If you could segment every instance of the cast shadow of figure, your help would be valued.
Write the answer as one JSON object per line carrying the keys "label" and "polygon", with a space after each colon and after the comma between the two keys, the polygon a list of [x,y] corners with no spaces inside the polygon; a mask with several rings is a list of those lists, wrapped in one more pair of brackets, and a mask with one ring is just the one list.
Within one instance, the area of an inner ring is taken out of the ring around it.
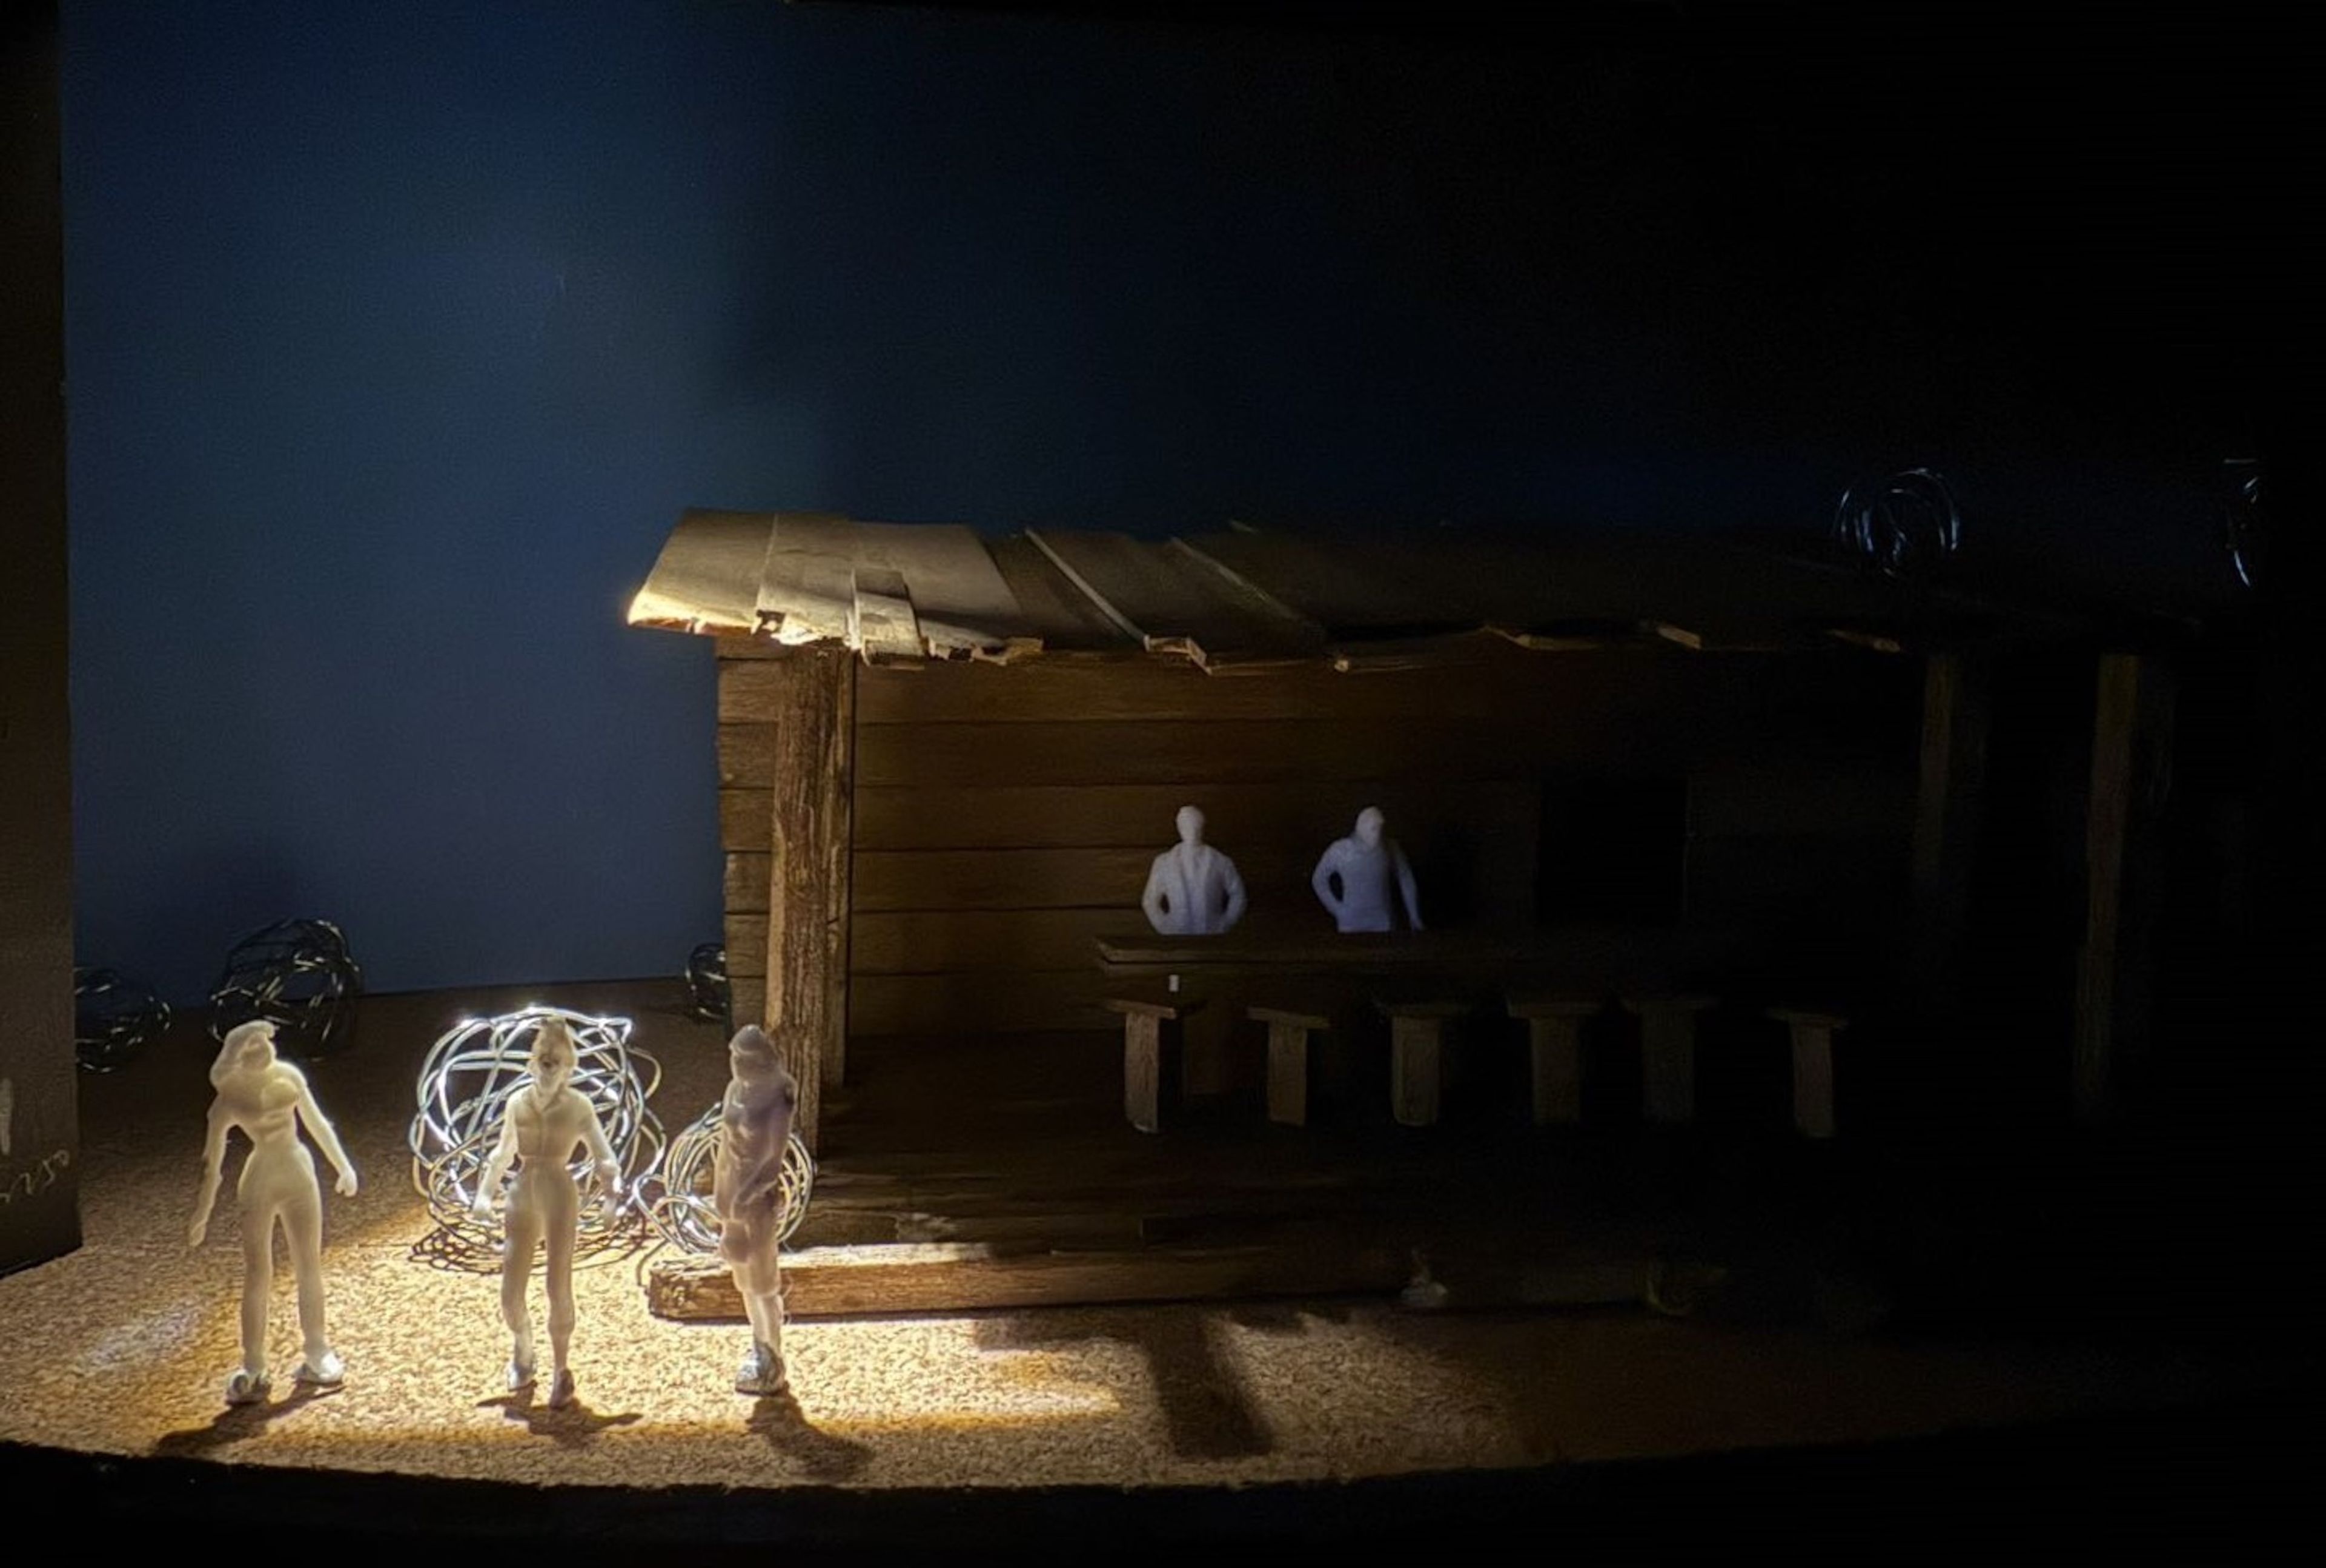
{"label": "cast shadow of figure", "polygon": [[[982,1320],[976,1334],[982,1349],[1014,1350],[1048,1350],[1069,1343],[1104,1339],[1133,1347],[1143,1355],[1175,1454],[1186,1459],[1216,1460],[1255,1457],[1272,1452],[1275,1441],[1241,1378],[1228,1362],[1221,1331],[1230,1315],[1210,1308],[1159,1307],[1098,1314],[1032,1313]],[[1294,1327],[1289,1311],[1284,1319],[1257,1315],[1248,1326],[1289,1331]],[[1231,1321],[1245,1322],[1241,1311]]]}
{"label": "cast shadow of figure", "polygon": [[204,1426],[170,1433],[157,1440],[151,1452],[154,1457],[200,1458],[262,1434],[271,1424],[309,1404],[343,1393],[345,1385],[328,1387],[301,1384],[281,1400],[271,1399],[247,1405],[226,1406]]}
{"label": "cast shadow of figure", "polygon": [[842,1482],[853,1479],[870,1462],[874,1452],[866,1444],[823,1432],[810,1423],[789,1389],[781,1393],[757,1397],[745,1428],[766,1443],[771,1451],[791,1461],[801,1473],[820,1482]]}
{"label": "cast shadow of figure", "polygon": [[532,1435],[548,1438],[563,1448],[578,1449],[589,1446],[607,1429],[637,1424],[644,1417],[637,1412],[605,1415],[591,1410],[577,1396],[562,1407],[553,1407],[536,1399],[536,1390],[531,1385],[513,1393],[479,1401],[478,1408],[500,1408],[507,1419],[524,1424]]}

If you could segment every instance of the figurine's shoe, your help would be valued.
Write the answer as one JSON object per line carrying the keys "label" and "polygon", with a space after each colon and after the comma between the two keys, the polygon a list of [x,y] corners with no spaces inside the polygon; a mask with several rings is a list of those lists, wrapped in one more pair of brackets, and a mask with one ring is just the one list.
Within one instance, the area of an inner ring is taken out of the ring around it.
{"label": "figurine's shoe", "polygon": [[340,1387],[344,1380],[344,1362],[335,1351],[326,1350],[319,1359],[302,1361],[294,1376],[295,1381],[302,1385],[326,1388]]}
{"label": "figurine's shoe", "polygon": [[562,1408],[571,1404],[575,1396],[575,1381],[570,1370],[559,1370],[554,1376],[547,1403],[550,1408]]}
{"label": "figurine's shoe", "polygon": [[506,1385],[512,1394],[531,1387],[535,1383],[536,1369],[533,1361],[512,1358],[506,1367]]}
{"label": "figurine's shoe", "polygon": [[770,1396],[783,1394],[787,1387],[787,1373],[781,1357],[755,1349],[742,1359],[734,1384],[739,1392],[760,1396]]}
{"label": "figurine's shoe", "polygon": [[244,1406],[262,1403],[266,1397],[271,1386],[265,1374],[254,1374],[245,1370],[238,1370],[230,1377],[225,1390],[225,1401],[229,1406]]}

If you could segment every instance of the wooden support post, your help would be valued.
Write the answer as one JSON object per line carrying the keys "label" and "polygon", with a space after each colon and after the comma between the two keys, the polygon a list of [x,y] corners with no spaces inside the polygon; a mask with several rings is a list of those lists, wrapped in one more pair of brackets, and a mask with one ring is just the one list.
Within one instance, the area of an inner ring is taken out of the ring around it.
{"label": "wooden support post", "polygon": [[1137,997],[1109,997],[1104,1007],[1124,1017],[1124,1109],[1130,1125],[1143,1132],[1158,1132],[1160,1124],[1163,1074],[1161,1026],[1164,1023],[1181,1020],[1202,1006],[1199,1001],[1175,998],[1168,1001]]}
{"label": "wooden support post", "polygon": [[817,1146],[822,1086],[838,1072],[846,1027],[846,947],[853,658],[843,650],[818,647],[790,650],[773,662],[774,756],[765,1024],[799,1090],[794,1128],[812,1150]]}
{"label": "wooden support post", "polygon": [[1985,793],[1990,710],[1989,671],[1985,661],[1957,653],[1937,653],[1927,658],[1912,874],[1913,973],[1927,997],[1945,994],[1958,961],[1968,912],[1972,868]]}
{"label": "wooden support post", "polygon": [[1664,996],[1625,999],[1624,1007],[1641,1018],[1642,1058],[1643,1113],[1648,1121],[1666,1126],[1690,1123],[1694,1115],[1694,1065],[1698,1013],[1716,1005],[1717,998],[1704,996]]}
{"label": "wooden support post", "polygon": [[2117,1109],[2122,1069],[2145,1046],[2149,1022],[2148,951],[2161,899],[2158,830],[2170,779],[2173,695],[2168,670],[2154,656],[2114,653],[2099,659],[2087,829],[2088,904],[2086,934],[2079,960],[2073,1079],[2075,1113],[2086,1124],[2107,1121]]}
{"label": "wooden support post", "polygon": [[1293,1126],[1306,1126],[1308,1099],[1307,1046],[1310,1033],[1330,1028],[1328,1015],[1251,1006],[1247,1016],[1268,1027],[1267,1095],[1268,1117],[1271,1122]]}
{"label": "wooden support post", "polygon": [[1444,1031],[1446,1021],[1466,1010],[1461,1003],[1442,1001],[1382,1002],[1380,1008],[1391,1019],[1392,1060],[1391,1081],[1391,1108],[1395,1120],[1405,1127],[1432,1126],[1438,1120],[1442,1094]]}
{"label": "wooden support post", "polygon": [[1536,1125],[1576,1125],[1580,1123],[1581,1052],[1579,1036],[1581,1021],[1601,1010],[1596,999],[1563,997],[1512,995],[1506,1003],[1511,1016],[1527,1022],[1530,1042],[1532,1122]]}
{"label": "wooden support post", "polygon": [[1814,1138],[1830,1138],[1835,1135],[1832,1035],[1847,1026],[1847,1019],[1837,1014],[1799,1009],[1772,1008],[1766,1016],[1790,1025],[1792,1056],[1792,1097],[1794,1127],[1803,1135]]}

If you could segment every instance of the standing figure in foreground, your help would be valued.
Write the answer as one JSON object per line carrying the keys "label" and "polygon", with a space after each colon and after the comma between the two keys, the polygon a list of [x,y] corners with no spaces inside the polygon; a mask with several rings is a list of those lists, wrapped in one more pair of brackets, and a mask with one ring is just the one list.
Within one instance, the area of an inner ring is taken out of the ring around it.
{"label": "standing figure in foreground", "polygon": [[721,1224],[720,1246],[745,1305],[753,1341],[735,1378],[738,1391],[761,1395],[781,1394],[787,1385],[780,1339],[783,1312],[778,1247],[786,1217],[782,1174],[796,1099],[796,1085],[782,1065],[770,1039],[758,1025],[748,1025],[735,1035],[730,1045],[731,1081],[722,1099],[713,1174],[712,1205]]}
{"label": "standing figure in foreground", "polygon": [[1181,807],[1175,821],[1181,843],[1154,858],[1141,905],[1154,929],[1161,934],[1217,934],[1233,929],[1246,910],[1246,890],[1233,859],[1204,841],[1205,820],[1200,809],[1191,805]]}
{"label": "standing figure in foreground", "polygon": [[303,1354],[295,1380],[318,1387],[337,1387],[344,1376],[342,1361],[330,1347],[326,1331],[321,1248],[322,1204],[312,1157],[297,1134],[302,1123],[338,1173],[337,1193],[350,1198],[358,1192],[358,1177],[331,1126],[318,1109],[302,1072],[275,1056],[273,1023],[254,1019],[230,1030],[209,1074],[217,1094],[209,1113],[202,1183],[188,1234],[190,1247],[201,1245],[220,1183],[228,1134],[238,1127],[253,1145],[237,1182],[237,1195],[246,1268],[241,1313],[242,1364],[227,1383],[228,1405],[256,1404],[266,1396],[265,1346],[273,1276],[274,1233],[279,1220],[286,1235],[295,1274]]}
{"label": "standing figure in foreground", "polygon": [[1322,855],[1312,876],[1312,889],[1344,932],[1380,932],[1393,930],[1392,885],[1402,904],[1410,930],[1421,931],[1416,881],[1410,863],[1396,840],[1384,839],[1384,816],[1378,808],[1367,807],[1358,816],[1353,836],[1335,840]]}
{"label": "standing figure in foreground", "polygon": [[591,1155],[590,1177],[609,1207],[619,1202],[621,1175],[617,1159],[590,1099],[570,1083],[578,1060],[569,1025],[552,1016],[537,1027],[528,1063],[530,1081],[514,1093],[504,1109],[498,1141],[482,1173],[472,1211],[479,1220],[489,1221],[492,1202],[514,1159],[519,1167],[507,1201],[501,1289],[502,1313],[514,1340],[506,1378],[512,1393],[534,1385],[537,1366],[527,1302],[527,1283],[536,1246],[545,1243],[553,1376],[548,1405],[563,1407],[574,1395],[568,1354],[575,1314],[572,1269],[580,1221],[580,1190],[568,1164],[580,1146]]}

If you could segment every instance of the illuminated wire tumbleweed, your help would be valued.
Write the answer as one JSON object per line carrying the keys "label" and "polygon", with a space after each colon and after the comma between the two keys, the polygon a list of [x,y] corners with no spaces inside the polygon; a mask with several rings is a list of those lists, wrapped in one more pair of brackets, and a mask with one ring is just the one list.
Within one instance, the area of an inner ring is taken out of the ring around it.
{"label": "illuminated wire tumbleweed", "polygon": [[[464,1020],[434,1043],[416,1082],[417,1108],[408,1132],[414,1185],[426,1200],[438,1229],[414,1249],[442,1266],[484,1271],[498,1267],[499,1220],[479,1222],[470,1210],[509,1100],[531,1081],[526,1067],[535,1033],[552,1017],[566,1022],[577,1050],[572,1082],[593,1105],[624,1173],[623,1198],[617,1206],[584,1202],[577,1249],[582,1254],[629,1248],[639,1239],[645,1207],[637,1191],[663,1160],[665,1140],[661,1126],[647,1102],[660,1081],[660,1064],[651,1053],[630,1045],[632,1020],[535,1006],[509,1015]],[[574,1166],[577,1177],[586,1166],[586,1155]]]}
{"label": "illuminated wire tumbleweed", "polygon": [[[673,1139],[658,1176],[657,1190],[646,1207],[648,1220],[667,1242],[693,1254],[709,1254],[717,1250],[721,1227],[710,1197],[720,1133],[721,1106],[714,1104]],[[777,1232],[778,1242],[788,1241],[805,1219],[814,1182],[815,1164],[804,1141],[794,1132],[787,1139],[779,1178],[780,1218]]]}

